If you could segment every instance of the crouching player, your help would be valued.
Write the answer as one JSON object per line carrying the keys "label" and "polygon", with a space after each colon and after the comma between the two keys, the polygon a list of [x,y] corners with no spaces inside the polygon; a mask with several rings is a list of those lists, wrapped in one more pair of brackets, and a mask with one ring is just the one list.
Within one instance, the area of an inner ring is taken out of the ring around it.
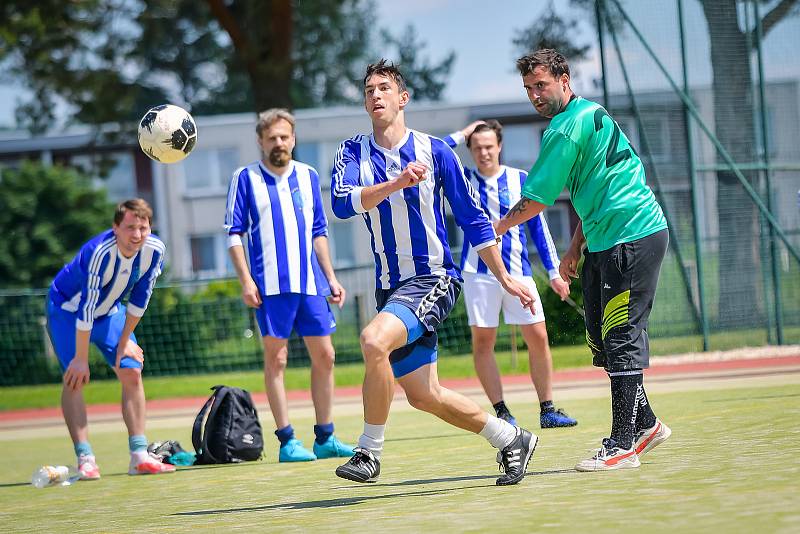
{"label": "crouching player", "polygon": [[[152,209],[143,199],[133,199],[120,203],[116,209],[112,228],[86,242],[72,261],[61,269],[51,285],[47,301],[48,331],[63,371],[62,410],[77,457],[81,479],[93,480],[101,477],[88,437],[88,424],[83,388],[90,380],[88,360],[90,341],[100,350],[120,381],[122,390],[122,415],[129,434],[130,475],[166,473],[174,471],[176,467],[161,462],[148,454],[145,433],[145,397],[141,373],[144,355],[133,333],[147,307],[157,278],[161,272],[165,249],[164,243],[151,233]],[[124,297],[130,294],[127,306],[120,304]]]}

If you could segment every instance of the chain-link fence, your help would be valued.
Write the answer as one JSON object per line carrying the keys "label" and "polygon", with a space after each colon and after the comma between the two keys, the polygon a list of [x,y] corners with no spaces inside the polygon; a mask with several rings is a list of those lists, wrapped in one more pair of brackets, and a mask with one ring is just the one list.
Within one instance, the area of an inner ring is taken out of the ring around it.
{"label": "chain-link fence", "polygon": [[782,11],[784,2],[721,0],[628,1],[598,0],[602,21],[598,34],[602,50],[606,104],[623,129],[628,132],[647,167],[648,180],[666,211],[671,231],[671,248],[664,269],[676,268],[678,277],[663,276],[656,304],[658,312],[666,292],[684,295],[685,313],[672,319],[673,327],[662,324],[656,312],[651,322],[653,338],[683,323],[685,332],[699,332],[700,349],[771,343],[797,343],[800,339],[800,147],[800,69],[796,60],[797,10]]}

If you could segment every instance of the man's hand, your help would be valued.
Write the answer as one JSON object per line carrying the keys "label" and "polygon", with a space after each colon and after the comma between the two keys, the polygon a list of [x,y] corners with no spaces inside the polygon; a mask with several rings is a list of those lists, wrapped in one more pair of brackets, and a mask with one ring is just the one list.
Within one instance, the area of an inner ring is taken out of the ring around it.
{"label": "man's hand", "polygon": [[580,259],[580,251],[571,246],[562,257],[559,267],[559,273],[562,280],[568,284],[571,283],[571,279],[579,277],[577,270],[578,263]]}
{"label": "man's hand", "polygon": [[90,372],[87,359],[85,360],[76,356],[72,359],[65,372],[63,377],[63,381],[66,387],[74,391],[80,390],[83,386],[89,382],[90,378]]}
{"label": "man's hand", "polygon": [[554,278],[549,281],[551,287],[554,292],[559,296],[562,301],[566,300],[569,296],[570,292],[570,287],[569,283],[565,282],[560,278]]}
{"label": "man's hand", "polygon": [[422,181],[426,179],[427,167],[425,164],[416,161],[414,162],[409,162],[406,167],[394,181],[402,188],[412,187],[417,185]]}
{"label": "man's hand", "polygon": [[461,131],[466,140],[472,134],[474,130],[478,125],[485,124],[484,120],[478,120],[469,124],[463,129]]}
{"label": "man's hand", "polygon": [[127,356],[143,364],[144,359],[143,350],[139,345],[129,338],[125,345],[118,345],[116,353],[115,370],[120,368],[121,359]]}
{"label": "man's hand", "polygon": [[242,286],[242,300],[248,307],[257,308],[261,306],[262,300],[258,288],[252,278],[249,278]]}
{"label": "man's hand", "polygon": [[500,282],[504,289],[510,294],[517,297],[520,301],[523,307],[529,309],[532,314],[535,314],[534,305],[535,299],[526,285],[509,276]]}
{"label": "man's hand", "polygon": [[332,303],[337,304],[340,309],[342,308],[345,302],[346,296],[346,292],[343,286],[335,278],[331,281],[329,281],[329,285],[331,290],[331,296],[327,299]]}

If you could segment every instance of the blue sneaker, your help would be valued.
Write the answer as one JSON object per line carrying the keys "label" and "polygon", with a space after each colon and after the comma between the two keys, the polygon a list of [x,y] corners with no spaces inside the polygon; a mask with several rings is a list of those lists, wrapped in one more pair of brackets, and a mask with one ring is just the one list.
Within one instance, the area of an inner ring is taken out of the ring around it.
{"label": "blue sneaker", "polygon": [[335,437],[335,435],[330,435],[326,441],[322,444],[320,444],[315,441],[313,447],[314,453],[318,459],[332,458],[337,457],[346,457],[348,458],[354,455],[354,446],[344,444]]}
{"label": "blue sneaker", "polygon": [[570,427],[578,425],[578,421],[572,418],[561,409],[557,409],[557,410],[546,412],[540,414],[540,424],[542,429],[547,428]]}
{"label": "blue sneaker", "polygon": [[496,411],[496,416],[500,419],[504,420],[514,426],[518,426],[515,418],[508,409],[501,409]]}
{"label": "blue sneaker", "polygon": [[312,461],[317,459],[317,456],[310,451],[303,447],[302,442],[295,438],[292,438],[284,445],[280,447],[279,454],[279,462],[295,462]]}

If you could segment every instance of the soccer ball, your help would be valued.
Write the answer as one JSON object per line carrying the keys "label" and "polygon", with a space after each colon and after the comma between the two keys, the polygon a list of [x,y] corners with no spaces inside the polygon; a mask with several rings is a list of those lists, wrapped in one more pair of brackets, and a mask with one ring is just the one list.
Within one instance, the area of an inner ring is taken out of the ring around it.
{"label": "soccer ball", "polygon": [[166,104],[154,107],[146,112],[138,125],[138,139],[141,149],[153,160],[163,163],[173,163],[183,160],[195,147],[197,139],[197,128],[194,120],[187,111],[175,105]]}

